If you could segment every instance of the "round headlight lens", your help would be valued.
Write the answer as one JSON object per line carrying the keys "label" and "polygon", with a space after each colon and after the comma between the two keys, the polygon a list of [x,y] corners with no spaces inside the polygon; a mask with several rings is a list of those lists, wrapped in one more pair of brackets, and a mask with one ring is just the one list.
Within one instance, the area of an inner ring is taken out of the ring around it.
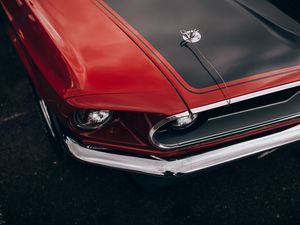
{"label": "round headlight lens", "polygon": [[97,129],[101,127],[110,120],[112,113],[112,111],[108,110],[79,110],[75,112],[74,119],[77,127],[87,130],[93,130]]}
{"label": "round headlight lens", "polygon": [[199,114],[190,114],[190,115],[182,117],[177,119],[171,123],[171,128],[175,129],[176,130],[181,130],[186,129],[190,127],[197,121],[198,115]]}

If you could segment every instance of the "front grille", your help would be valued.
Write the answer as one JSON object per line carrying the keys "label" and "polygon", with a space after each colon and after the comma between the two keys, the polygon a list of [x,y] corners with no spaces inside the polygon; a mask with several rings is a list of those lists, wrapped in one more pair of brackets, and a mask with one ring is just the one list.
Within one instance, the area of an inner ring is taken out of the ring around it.
{"label": "front grille", "polygon": [[158,130],[153,136],[154,141],[167,148],[172,148],[181,147],[193,144],[210,141],[221,138],[255,129],[290,119],[295,118],[300,116],[300,87],[298,87],[274,93],[237,103],[227,106],[204,112],[201,115],[201,122],[191,130],[184,132],[175,132],[165,126]]}

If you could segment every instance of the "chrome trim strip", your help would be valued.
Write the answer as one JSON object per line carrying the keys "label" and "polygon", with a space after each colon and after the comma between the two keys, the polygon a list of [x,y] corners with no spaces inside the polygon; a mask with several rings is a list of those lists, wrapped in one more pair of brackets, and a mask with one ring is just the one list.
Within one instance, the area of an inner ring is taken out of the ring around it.
{"label": "chrome trim strip", "polygon": [[[171,146],[166,146],[162,144],[155,140],[154,135],[159,128],[160,128],[171,121],[187,115],[190,113],[189,111],[187,111],[182,113],[168,117],[153,126],[149,133],[149,140],[153,146],[157,147],[161,149],[169,150],[186,146],[194,144],[198,142],[197,140],[189,142],[190,143],[178,143],[177,145]],[[300,86],[300,81],[296,81],[298,82],[295,82],[260,91],[237,97],[233,98],[231,98],[231,104],[237,103],[243,101],[258,97],[265,95],[270,94],[281,91]],[[200,107],[192,109],[191,109],[191,113],[199,113],[202,112],[218,108],[224,106],[225,106],[229,103],[225,100],[219,102]]]}
{"label": "chrome trim strip", "polygon": [[70,138],[66,137],[65,142],[71,153],[78,159],[87,162],[110,167],[149,174],[162,176],[167,175],[174,175],[187,174],[205,169],[226,163],[235,160],[283,146],[300,140],[300,124],[284,131],[236,144],[227,147],[221,148],[205,153],[178,160],[170,161],[158,159],[149,159],[130,156],[119,155],[110,153],[92,150],[81,146]]}
{"label": "chrome trim strip", "polygon": [[[300,81],[295,82],[291,83],[285,85],[279,86],[273,88],[267,89],[261,91],[255,92],[245,95],[237,97],[231,99],[231,104],[237,103],[243,101],[258,97],[269,94],[285,90],[299,86],[300,86]],[[229,103],[225,100],[223,101],[222,101],[205,106],[200,107],[192,109],[191,112],[194,113],[198,113],[209,110],[224,106],[225,106]]]}
{"label": "chrome trim strip", "polygon": [[40,107],[42,111],[42,113],[44,117],[44,119],[45,119],[50,131],[52,136],[55,137],[55,133],[53,129],[52,123],[47,107],[43,99],[40,99],[39,102]]}

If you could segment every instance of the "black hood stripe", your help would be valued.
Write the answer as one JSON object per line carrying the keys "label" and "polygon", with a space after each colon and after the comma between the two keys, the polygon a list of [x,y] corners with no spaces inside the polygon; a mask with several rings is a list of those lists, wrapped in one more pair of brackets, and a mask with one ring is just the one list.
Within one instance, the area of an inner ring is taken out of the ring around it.
{"label": "black hood stripe", "polygon": [[[199,92],[191,92],[199,94],[220,90],[216,88],[212,90],[206,91],[200,89],[215,86],[213,79],[207,75],[206,70],[192,54],[186,53],[184,55],[176,54],[176,51],[182,51],[180,31],[174,28],[176,35],[171,35],[170,38],[171,47],[164,44],[165,42],[160,43],[161,38],[152,32],[148,33],[146,28],[137,30],[149,41],[161,53],[180,74],[190,86],[199,90]],[[245,62],[241,62],[246,66],[238,70],[239,74],[231,75],[230,70],[236,70],[235,65],[237,62],[232,61],[233,69],[232,68],[228,71],[228,64],[217,63],[217,67],[222,69],[222,74],[225,74],[225,82],[236,80],[247,77],[240,74],[257,74],[292,66],[298,65],[300,61],[299,52],[293,48],[288,46],[284,46],[281,41],[276,39],[270,35],[263,34],[265,35],[259,35],[267,39],[273,39],[273,46],[281,47],[285,48],[281,57],[274,57],[273,61],[266,63],[262,61],[253,60],[259,65],[257,67],[250,56],[249,63]],[[142,20],[140,12],[135,11],[135,5],[141,4],[145,1],[133,0],[125,0],[121,2],[116,0],[106,0],[105,2],[115,10],[120,13],[122,17],[125,17],[126,21],[138,28],[140,28],[141,24],[151,24],[151,20],[147,17],[145,21],[140,21]],[[255,80],[263,79],[276,76],[283,75],[283,73],[277,73],[271,75],[256,79]],[[128,27],[126,27],[127,30],[142,42],[144,42]],[[204,1],[190,1],[199,6],[200,3],[205,5]],[[227,86],[229,87],[236,86],[243,83],[250,82],[252,80]],[[258,53],[264,51],[258,48],[253,55],[259,55]],[[106,10],[110,11],[101,1],[97,0]],[[152,3],[158,4],[166,1],[155,0]],[[173,53],[173,61],[168,58],[170,56],[170,52]],[[176,75],[172,73],[170,69],[165,65],[164,65],[173,75],[178,80]],[[163,63],[156,54],[152,52],[159,61]],[[236,46],[243,47],[238,41],[237,42]],[[130,14],[136,14],[137,16],[130,17]],[[181,83],[187,90],[192,91],[187,87]],[[255,47],[255,43],[251,43],[251,47]],[[211,45],[214,43],[207,42],[207,45]],[[163,27],[162,23],[156,27]],[[150,50],[146,43],[142,43]],[[179,64],[175,63],[177,59],[180,63]],[[211,59],[215,55],[209,55]],[[167,36],[164,36],[163,40],[165,40]],[[235,56],[240,54],[235,52]],[[227,70],[222,68],[227,66]],[[179,71],[184,69],[184,73]],[[126,26],[124,22],[122,26]],[[247,65],[250,64],[251,68]],[[117,19],[122,23],[117,17]]]}

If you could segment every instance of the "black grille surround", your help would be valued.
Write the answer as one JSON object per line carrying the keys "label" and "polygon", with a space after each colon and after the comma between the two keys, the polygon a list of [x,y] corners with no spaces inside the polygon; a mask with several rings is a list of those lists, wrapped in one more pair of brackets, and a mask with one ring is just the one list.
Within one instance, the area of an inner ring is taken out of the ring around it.
{"label": "black grille surround", "polygon": [[158,128],[152,135],[152,141],[155,145],[168,150],[206,142],[242,133],[295,118],[300,117],[300,86],[294,87],[260,96],[232,104],[229,106],[225,106],[206,111],[200,113],[200,119],[194,127],[183,132],[180,132],[172,130],[169,125],[172,120],[169,121]]}

